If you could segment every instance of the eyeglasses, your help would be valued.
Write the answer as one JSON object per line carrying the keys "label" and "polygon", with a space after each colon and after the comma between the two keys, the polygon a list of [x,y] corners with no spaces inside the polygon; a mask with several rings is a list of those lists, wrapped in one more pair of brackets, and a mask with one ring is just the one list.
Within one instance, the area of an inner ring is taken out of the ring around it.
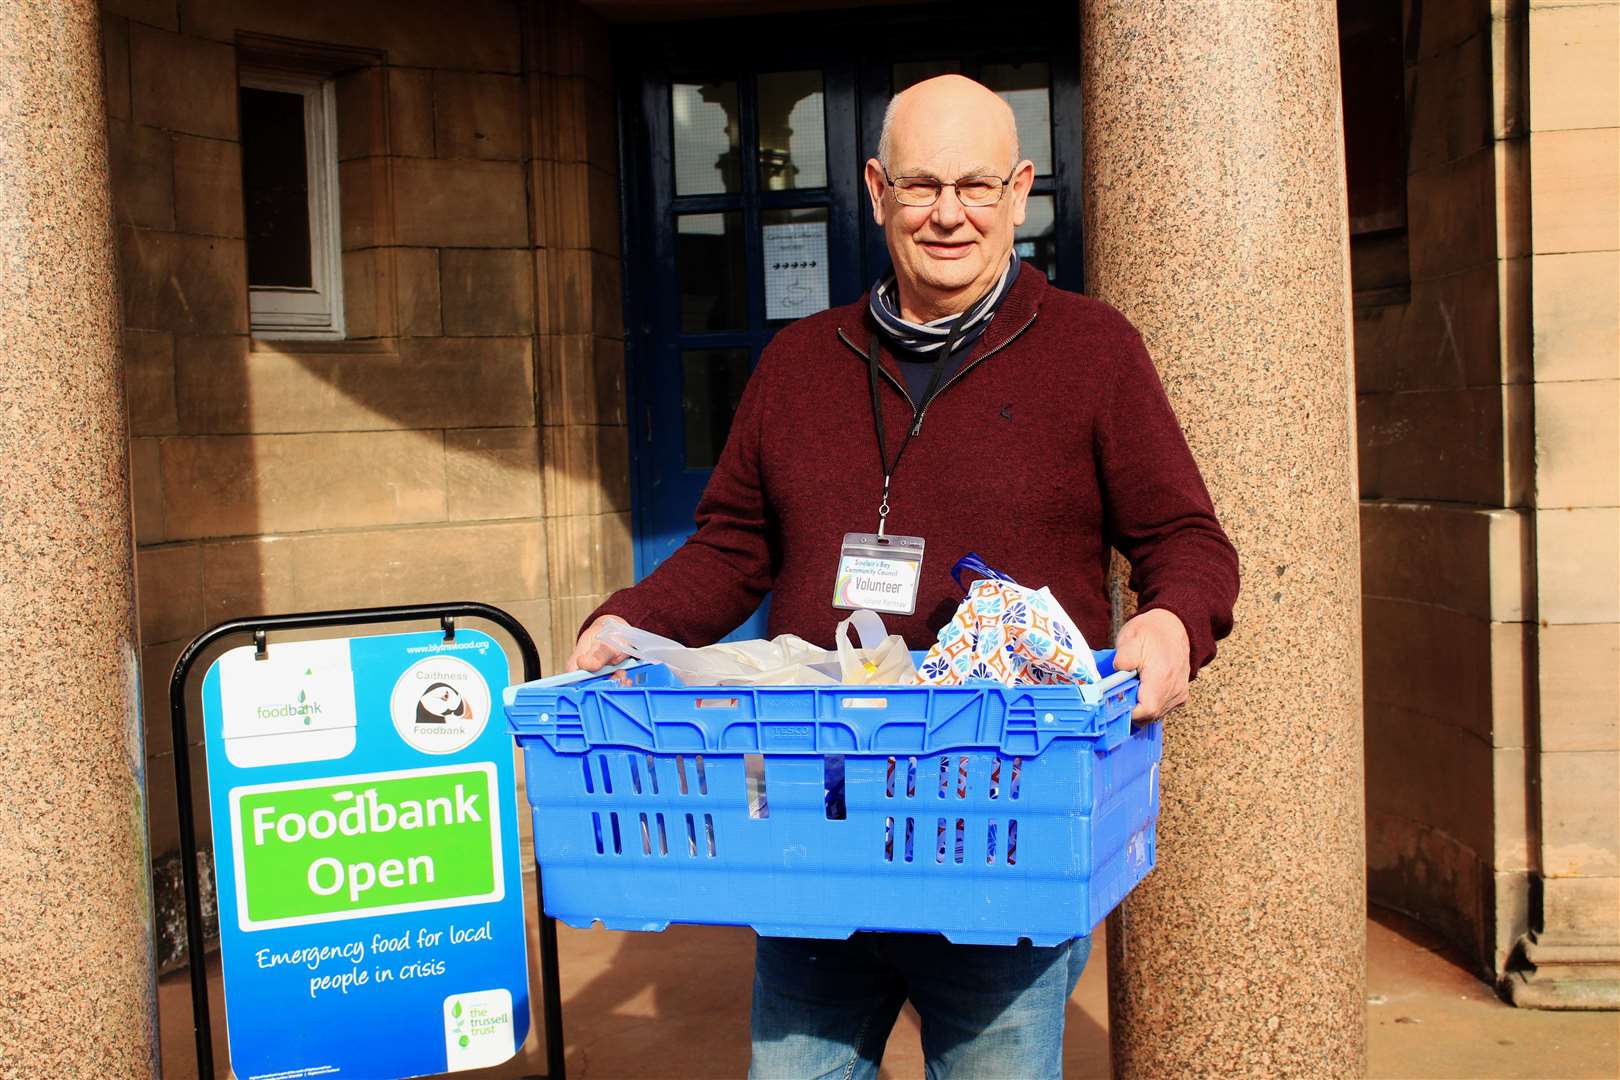
{"label": "eyeglasses", "polygon": [[954,182],[944,182],[932,177],[918,176],[889,177],[885,170],[885,180],[894,191],[896,201],[903,205],[921,207],[934,205],[945,187],[954,188],[957,199],[966,207],[986,207],[999,203],[1013,174],[1003,178],[992,176],[965,176]]}

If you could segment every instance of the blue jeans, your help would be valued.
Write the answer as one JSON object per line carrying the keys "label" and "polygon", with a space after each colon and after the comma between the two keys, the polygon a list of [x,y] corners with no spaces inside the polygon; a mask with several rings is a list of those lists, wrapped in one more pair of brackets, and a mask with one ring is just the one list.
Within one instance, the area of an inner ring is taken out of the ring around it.
{"label": "blue jeans", "polygon": [[758,937],[752,1009],[752,1080],[875,1080],[888,1034],[908,997],[919,1012],[927,1080],[988,1080],[999,1077],[1036,1080],[1061,1077],[1065,1007],[1090,953],[1090,938],[1079,938],[1058,947],[953,945],[938,935],[860,933],[845,941]]}

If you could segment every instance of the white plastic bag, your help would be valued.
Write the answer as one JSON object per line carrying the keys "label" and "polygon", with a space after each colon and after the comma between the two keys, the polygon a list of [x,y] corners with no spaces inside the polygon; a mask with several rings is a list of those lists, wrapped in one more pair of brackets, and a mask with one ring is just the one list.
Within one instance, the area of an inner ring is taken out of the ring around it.
{"label": "white plastic bag", "polygon": [[[885,633],[880,615],[862,609],[840,623],[837,632],[838,650],[820,648],[794,635],[782,635],[769,641],[757,639],[691,649],[667,638],[624,624],[610,624],[598,632],[598,640],[639,659],[664,664],[682,682],[689,685],[818,685],[891,683],[910,684],[916,681],[915,668],[902,637]],[[853,624],[860,644],[859,649],[849,643],[849,629]]]}
{"label": "white plastic bag", "polygon": [[[917,672],[908,647],[902,637],[886,633],[881,617],[873,611],[860,609],[839,624],[836,634],[836,641],[841,681],[846,684],[867,685],[909,685],[917,682]],[[859,650],[849,642],[849,630],[853,626],[860,642]]]}

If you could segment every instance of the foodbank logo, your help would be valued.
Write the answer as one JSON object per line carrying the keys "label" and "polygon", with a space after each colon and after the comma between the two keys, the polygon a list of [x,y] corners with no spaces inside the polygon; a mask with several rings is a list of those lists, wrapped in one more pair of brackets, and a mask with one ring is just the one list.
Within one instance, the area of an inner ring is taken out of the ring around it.
{"label": "foodbank logo", "polygon": [[354,681],[347,640],[292,642],[278,645],[262,659],[251,645],[229,650],[216,661],[208,676],[217,685],[220,730],[229,762],[240,769],[342,758],[354,749],[356,720]]}
{"label": "foodbank logo", "polygon": [[[257,705],[254,712],[261,721],[271,721],[285,719],[301,722],[303,726],[310,726],[316,718],[322,715],[322,704],[310,696],[306,688],[299,688],[295,700],[281,703]],[[303,674],[307,679],[313,676],[313,669],[306,668]]]}

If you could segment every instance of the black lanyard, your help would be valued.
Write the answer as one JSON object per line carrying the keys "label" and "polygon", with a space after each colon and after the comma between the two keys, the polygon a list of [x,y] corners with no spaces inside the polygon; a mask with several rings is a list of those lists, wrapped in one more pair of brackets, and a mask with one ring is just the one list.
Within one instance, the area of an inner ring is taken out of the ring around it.
{"label": "black lanyard", "polygon": [[922,401],[915,404],[913,421],[892,462],[888,459],[879,382],[880,336],[874,331],[867,355],[872,406],[880,459],[884,476],[883,494],[879,509],[879,527],[877,533],[879,540],[884,540],[889,506],[888,498],[891,478],[912,438],[918,434],[922,415],[939,389],[950,360],[970,320],[965,313],[951,328],[934,363],[931,377]]}

